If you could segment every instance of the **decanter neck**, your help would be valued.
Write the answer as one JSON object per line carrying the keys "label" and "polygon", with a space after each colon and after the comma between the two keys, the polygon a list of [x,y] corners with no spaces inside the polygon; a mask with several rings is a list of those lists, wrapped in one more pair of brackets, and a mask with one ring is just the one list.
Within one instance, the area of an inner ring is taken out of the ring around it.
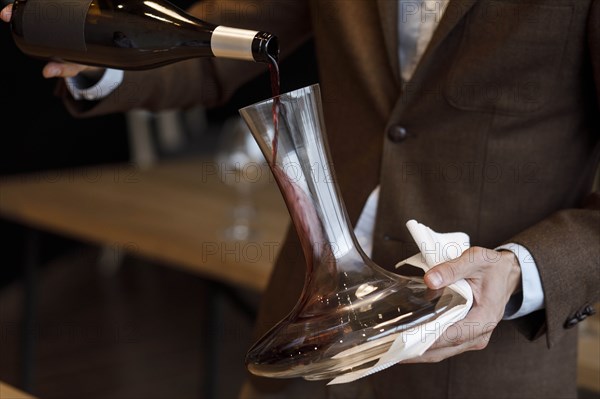
{"label": "decanter neck", "polygon": [[[313,273],[319,274],[323,273],[333,275],[343,271],[338,268],[348,262],[338,262],[343,258],[353,257],[362,258],[355,236],[339,194],[333,171],[324,156],[324,143],[319,143],[319,146],[308,151],[296,152],[292,154],[280,153],[282,163],[271,164],[271,169],[279,187],[300,240],[307,264],[307,276]],[[298,159],[298,155],[309,159]]]}
{"label": "decanter neck", "polygon": [[307,278],[321,277],[342,272],[340,264],[353,265],[357,262],[337,262],[341,259],[361,259],[365,257],[358,245],[339,194],[326,137],[319,85],[312,85],[242,109],[240,113],[248,125],[268,162],[287,206],[293,223],[299,236],[307,263]]}

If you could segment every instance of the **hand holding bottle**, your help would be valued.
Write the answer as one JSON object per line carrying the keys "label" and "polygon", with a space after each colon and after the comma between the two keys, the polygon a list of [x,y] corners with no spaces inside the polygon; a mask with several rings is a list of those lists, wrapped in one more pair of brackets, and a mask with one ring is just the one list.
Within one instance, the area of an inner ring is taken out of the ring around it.
{"label": "hand holding bottle", "polygon": [[[40,59],[44,59],[54,62],[44,70],[46,77],[69,76],[89,69],[80,65],[127,70],[146,70],[197,57],[218,57],[266,63],[278,57],[279,49],[277,37],[267,32],[242,29],[212,24],[198,19],[166,0],[145,1],[141,0],[123,0],[116,4],[109,0],[85,0],[74,2],[63,0],[52,2],[45,0],[15,0],[13,7],[4,13],[3,20],[11,20],[11,30],[16,44],[25,54]],[[51,12],[57,17],[49,18],[43,17]],[[0,0],[1,4],[14,0]],[[55,63],[58,58],[62,63]]]}
{"label": "hand holding bottle", "polygon": [[[66,78],[75,76],[82,72],[93,74],[100,74],[103,68],[94,67],[71,63],[53,62],[49,62],[44,66],[42,73],[45,78],[61,77]],[[0,13],[0,19],[4,22],[9,23],[12,16],[12,4],[5,6]]]}

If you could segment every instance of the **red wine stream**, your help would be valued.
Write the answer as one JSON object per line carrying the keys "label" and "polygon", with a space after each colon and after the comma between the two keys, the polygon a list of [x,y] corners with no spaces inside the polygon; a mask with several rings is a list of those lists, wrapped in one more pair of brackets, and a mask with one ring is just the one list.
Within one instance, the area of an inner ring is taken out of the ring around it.
{"label": "red wine stream", "polygon": [[335,274],[335,259],[330,246],[323,235],[322,226],[312,201],[297,184],[293,182],[277,164],[279,129],[280,97],[280,79],[279,66],[276,59],[269,56],[269,68],[273,101],[272,112],[274,131],[272,142],[272,157],[270,166],[284,198],[300,240],[307,263],[307,277],[310,275],[317,258],[327,265],[327,269],[331,274]]}

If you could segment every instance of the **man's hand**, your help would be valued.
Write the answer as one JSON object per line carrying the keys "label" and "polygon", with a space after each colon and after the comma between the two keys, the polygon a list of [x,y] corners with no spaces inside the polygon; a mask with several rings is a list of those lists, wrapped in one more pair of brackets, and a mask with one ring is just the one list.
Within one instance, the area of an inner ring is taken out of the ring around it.
{"label": "man's hand", "polygon": [[[94,67],[71,63],[49,62],[43,69],[42,73],[45,78],[63,77],[64,78],[73,77],[82,72],[92,75],[101,75],[103,70],[102,68]],[[0,13],[0,19],[4,22],[9,23],[11,19],[13,5],[11,4],[2,9]]]}
{"label": "man's hand", "polygon": [[12,4],[9,5],[5,7],[4,7],[0,13],[0,19],[4,22],[9,23],[12,15]]}
{"label": "man's hand", "polygon": [[520,289],[521,271],[517,257],[510,251],[499,251],[478,247],[472,247],[455,260],[438,265],[428,271],[425,276],[425,282],[429,288],[434,289],[445,287],[461,279],[466,279],[473,291],[474,297],[473,306],[465,318],[449,327],[446,331],[422,356],[401,363],[434,363],[467,351],[484,349],[487,345],[494,329],[503,316],[505,307],[512,294]]}

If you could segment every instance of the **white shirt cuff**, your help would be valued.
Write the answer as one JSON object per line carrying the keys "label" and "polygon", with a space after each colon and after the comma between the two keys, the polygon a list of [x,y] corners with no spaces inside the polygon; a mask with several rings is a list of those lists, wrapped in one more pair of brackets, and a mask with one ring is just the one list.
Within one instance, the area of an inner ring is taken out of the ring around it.
{"label": "white shirt cuff", "polygon": [[521,268],[522,290],[521,292],[512,296],[506,306],[503,320],[509,320],[518,318],[529,314],[537,310],[544,308],[544,294],[538,270],[534,260],[530,253],[525,247],[514,243],[510,243],[496,248],[496,250],[507,250],[513,252],[517,258]]}
{"label": "white shirt cuff", "polygon": [[90,101],[99,100],[107,96],[115,90],[122,83],[124,73],[122,70],[106,69],[101,79],[91,86],[87,87],[83,87],[84,84],[81,78],[76,77],[70,78],[66,78],[66,83],[67,87],[74,99],[78,100],[82,100],[82,99]]}

